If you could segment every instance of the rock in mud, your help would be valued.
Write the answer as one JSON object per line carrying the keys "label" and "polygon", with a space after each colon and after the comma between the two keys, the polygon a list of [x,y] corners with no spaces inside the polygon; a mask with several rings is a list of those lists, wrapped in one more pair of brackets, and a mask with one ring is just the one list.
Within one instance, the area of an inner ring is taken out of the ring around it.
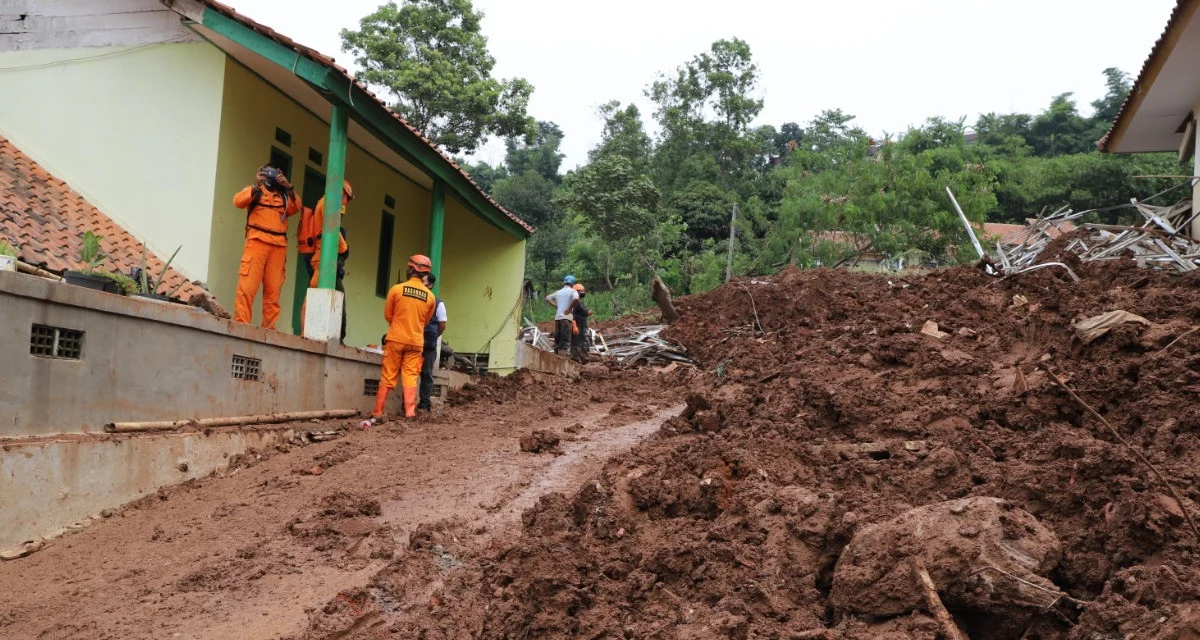
{"label": "rock in mud", "polygon": [[539,453],[546,452],[558,454],[562,453],[560,446],[560,440],[559,436],[549,431],[543,430],[534,430],[533,432],[520,438],[519,442],[521,451],[533,453]]}
{"label": "rock in mud", "polygon": [[1161,631],[1154,636],[1154,640],[1200,640],[1200,606],[1194,606],[1180,610],[1178,614],[1164,624]]}
{"label": "rock in mud", "polygon": [[[1022,611],[1046,606],[1060,590],[1045,577],[1058,563],[1062,554],[1058,537],[1030,514],[994,497],[972,497],[929,505],[909,510],[896,518],[861,528],[844,550],[835,567],[831,597],[834,607],[841,612],[883,617],[900,615],[924,607],[908,558],[919,557],[924,561],[943,601],[952,610],[997,613]],[[1039,586],[1042,590],[1024,585],[1004,572]]]}

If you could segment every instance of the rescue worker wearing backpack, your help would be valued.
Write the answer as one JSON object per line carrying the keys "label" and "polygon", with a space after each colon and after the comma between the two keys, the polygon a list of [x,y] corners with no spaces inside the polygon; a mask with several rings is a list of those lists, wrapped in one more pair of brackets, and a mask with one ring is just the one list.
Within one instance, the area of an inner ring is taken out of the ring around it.
{"label": "rescue worker wearing backpack", "polygon": [[[298,232],[299,253],[307,271],[309,282],[309,288],[316,288],[319,280],[322,237],[324,222],[325,198],[321,197],[313,209],[304,209]],[[344,283],[345,263],[349,255],[348,245],[345,239],[344,229],[339,229],[335,290],[345,293]],[[343,183],[340,214],[345,216],[347,204],[354,198],[351,184],[346,179]],[[344,343],[347,329],[347,310],[344,304],[340,335]],[[303,326],[304,310],[302,306],[301,321]]]}
{"label": "rescue worker wearing backpack", "polygon": [[279,299],[286,275],[288,217],[301,212],[301,202],[287,178],[278,168],[264,165],[257,173],[255,183],[238,192],[233,199],[234,207],[247,210],[245,245],[239,268],[234,317],[235,322],[250,323],[254,299],[262,288],[262,327],[274,330],[280,311]]}
{"label": "rescue worker wearing backpack", "polygon": [[405,415],[410,418],[415,416],[418,402],[418,386],[423,363],[423,353],[425,342],[425,329],[435,312],[435,297],[422,281],[421,277],[431,272],[431,260],[423,255],[413,255],[408,262],[406,281],[392,286],[385,301],[384,318],[389,325],[385,340],[381,376],[373,418],[382,417],[387,397],[400,381],[403,390]]}

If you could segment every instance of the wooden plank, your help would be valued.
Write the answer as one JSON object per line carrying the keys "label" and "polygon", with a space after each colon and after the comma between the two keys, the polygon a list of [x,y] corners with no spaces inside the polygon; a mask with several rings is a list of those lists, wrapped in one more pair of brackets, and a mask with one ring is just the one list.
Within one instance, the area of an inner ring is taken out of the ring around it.
{"label": "wooden plank", "polygon": [[1196,122],[1193,115],[1189,115],[1189,119],[1185,127],[1184,134],[1178,152],[1178,162],[1182,164],[1188,161],[1195,153],[1196,135]]}
{"label": "wooden plank", "polygon": [[927,610],[937,622],[944,636],[949,640],[969,640],[961,631],[937,594],[936,587],[932,580],[921,559],[915,557],[909,562],[913,570]]}
{"label": "wooden plank", "polygon": [[119,13],[157,12],[170,12],[157,0],[0,0],[0,15],[8,14],[47,17],[94,16]]}
{"label": "wooden plank", "polygon": [[90,15],[58,16],[35,16],[0,12],[0,52],[60,48],[106,47],[114,46],[137,46],[159,43],[200,41],[199,37],[181,24],[179,16],[173,12],[160,10]]}

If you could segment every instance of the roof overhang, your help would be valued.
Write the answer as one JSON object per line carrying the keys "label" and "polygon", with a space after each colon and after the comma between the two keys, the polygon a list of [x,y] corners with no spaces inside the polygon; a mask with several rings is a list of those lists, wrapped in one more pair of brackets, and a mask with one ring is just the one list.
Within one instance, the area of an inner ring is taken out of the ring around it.
{"label": "roof overhang", "polygon": [[1178,151],[1183,143],[1187,124],[1200,97],[1200,78],[1196,75],[1200,66],[1200,0],[1178,0],[1164,33],[1154,46],[1109,132],[1096,145],[1103,152],[1127,153]]}
{"label": "roof overhang", "polygon": [[490,198],[466,173],[345,70],[314,50],[302,46],[212,0],[160,0],[188,20],[194,31],[328,124],[334,103],[339,104],[350,113],[349,139],[406,177],[429,190],[439,181],[471,211],[494,226],[519,238],[527,238],[534,229]]}
{"label": "roof overhang", "polygon": [[[193,23],[189,25],[196,33],[267,82],[328,125],[331,118],[332,104],[329,98],[322,90],[291,71],[273,63],[220,33],[198,23]],[[433,179],[410,159],[401,155],[366,130],[354,119],[349,124],[349,140],[391,167],[399,173],[427,190],[432,190]]]}

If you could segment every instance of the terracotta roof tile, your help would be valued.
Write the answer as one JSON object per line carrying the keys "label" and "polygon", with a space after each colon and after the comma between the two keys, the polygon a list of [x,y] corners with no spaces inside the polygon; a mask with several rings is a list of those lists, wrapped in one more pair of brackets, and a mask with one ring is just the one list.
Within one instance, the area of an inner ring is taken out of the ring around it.
{"label": "terracotta roof tile", "polygon": [[1096,147],[1103,152],[1108,152],[1107,146],[1111,137],[1118,125],[1125,117],[1133,99],[1149,88],[1146,84],[1151,80],[1147,77],[1152,66],[1160,55],[1166,55],[1166,45],[1169,35],[1184,12],[1185,7],[1191,4],[1196,0],[1177,0],[1176,5],[1163,32],[1153,46],[1149,55],[1142,67],[1125,100],[1121,106],[1109,129],[1101,139],[1096,142]]}
{"label": "terracotta roof tile", "polygon": [[197,0],[202,4],[230,18],[311,60],[331,68],[340,74],[381,106],[401,125],[435,151],[446,164],[461,175],[489,202],[510,219],[530,233],[534,232],[534,227],[506,209],[496,201],[474,181],[472,177],[419,131],[374,94],[367,86],[359,81],[333,59],[311,48],[300,44],[288,37],[238,12],[232,7],[213,0]]}
{"label": "terracotta roof tile", "polygon": [[[1036,242],[1041,236],[1032,233],[1032,227],[1029,225],[1037,220],[1028,219],[1025,224],[983,223],[979,240],[985,243],[994,243],[1000,240],[1006,244],[1030,244]],[[1066,221],[1053,224],[1046,232],[1052,239],[1075,230],[1075,226],[1070,221]]]}
{"label": "terracotta roof tile", "polygon": [[[62,181],[52,176],[5,138],[0,137],[0,236],[17,246],[20,260],[51,271],[60,272],[81,267],[78,258],[85,232],[91,230],[101,236],[101,249],[109,257],[105,264],[107,268],[127,273],[141,265],[142,244]],[[204,289],[190,281],[172,267],[164,279],[167,290],[183,284],[176,295],[185,299]],[[148,251],[147,260],[149,273],[158,273],[165,263]]]}

